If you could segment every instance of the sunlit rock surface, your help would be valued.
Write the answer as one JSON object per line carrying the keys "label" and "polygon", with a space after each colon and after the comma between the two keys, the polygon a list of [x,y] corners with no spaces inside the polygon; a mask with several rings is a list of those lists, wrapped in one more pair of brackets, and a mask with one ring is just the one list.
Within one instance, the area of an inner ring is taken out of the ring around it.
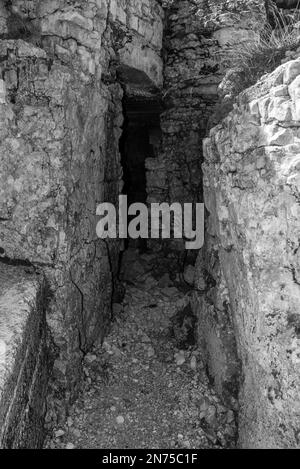
{"label": "sunlit rock surface", "polygon": [[36,448],[42,445],[44,434],[43,426],[46,410],[45,403],[49,366],[49,357],[47,343],[45,320],[46,296],[45,282],[42,277],[31,273],[27,273],[27,269],[0,264],[0,448]]}
{"label": "sunlit rock surface", "polygon": [[240,95],[235,109],[221,123],[211,131],[210,136],[205,142],[205,163],[204,167],[205,199],[209,214],[208,231],[214,240],[214,251],[219,260],[223,281],[219,286],[223,291],[233,321],[238,350],[242,363],[239,427],[241,447],[258,447],[283,448],[299,446],[299,368],[300,364],[299,319],[300,279],[299,246],[300,227],[299,222],[299,166],[300,162],[298,97],[299,89],[300,61],[296,60],[283,65],[256,85]]}

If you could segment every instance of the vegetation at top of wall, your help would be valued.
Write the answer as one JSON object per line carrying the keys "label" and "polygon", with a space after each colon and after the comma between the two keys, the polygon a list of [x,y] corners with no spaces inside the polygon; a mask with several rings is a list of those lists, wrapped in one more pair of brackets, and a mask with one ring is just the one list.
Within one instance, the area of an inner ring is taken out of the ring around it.
{"label": "vegetation at top of wall", "polygon": [[268,1],[268,13],[269,21],[257,36],[253,40],[242,42],[236,45],[232,46],[229,52],[229,66],[230,70],[227,74],[220,88],[221,94],[227,99],[232,99],[242,91],[247,88],[255,84],[264,74],[269,73],[281,64],[288,51],[296,51],[300,46],[300,0],[294,10],[284,10],[278,9],[275,3]]}

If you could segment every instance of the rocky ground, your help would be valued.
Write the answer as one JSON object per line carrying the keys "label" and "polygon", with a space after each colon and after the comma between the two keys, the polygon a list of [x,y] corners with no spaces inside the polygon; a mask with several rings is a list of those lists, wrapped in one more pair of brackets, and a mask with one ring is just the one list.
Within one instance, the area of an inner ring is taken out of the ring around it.
{"label": "rocky ground", "polygon": [[[234,413],[224,406],[211,388],[201,358],[201,351],[196,348],[194,334],[195,319],[189,306],[189,287],[176,273],[169,260],[167,268],[163,258],[158,260],[156,255],[146,254],[138,257],[136,250],[127,251],[124,259],[122,275],[127,287],[127,292],[123,303],[114,305],[114,322],[110,333],[103,345],[85,357],[85,390],[70,412],[65,424],[55,428],[47,440],[45,448],[92,449],[176,449],[229,448],[234,446],[236,430]],[[192,274],[192,268],[186,270],[186,281]]]}

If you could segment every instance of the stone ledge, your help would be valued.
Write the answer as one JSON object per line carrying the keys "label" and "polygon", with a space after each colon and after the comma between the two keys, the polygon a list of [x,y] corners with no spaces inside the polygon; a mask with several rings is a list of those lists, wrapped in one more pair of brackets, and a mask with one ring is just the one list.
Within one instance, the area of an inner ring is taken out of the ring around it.
{"label": "stone ledge", "polygon": [[300,359],[299,312],[300,285],[299,246],[300,233],[299,220],[300,215],[299,198],[300,189],[299,166],[300,143],[299,139],[300,113],[298,104],[300,84],[300,61],[298,59],[282,65],[255,85],[240,95],[234,108],[210,133],[210,137],[204,141],[205,162],[203,166],[206,208],[210,213],[207,232],[205,268],[217,283],[216,291],[226,293],[229,314],[233,317],[234,330],[243,369],[239,401],[239,445],[243,448],[299,448],[299,391],[300,387],[299,372]]}
{"label": "stone ledge", "polygon": [[46,340],[45,314],[43,308],[43,282],[37,276],[27,274],[24,268],[8,266],[0,263],[0,448],[37,448],[41,446],[43,439],[43,425],[45,400],[47,385],[48,366]]}

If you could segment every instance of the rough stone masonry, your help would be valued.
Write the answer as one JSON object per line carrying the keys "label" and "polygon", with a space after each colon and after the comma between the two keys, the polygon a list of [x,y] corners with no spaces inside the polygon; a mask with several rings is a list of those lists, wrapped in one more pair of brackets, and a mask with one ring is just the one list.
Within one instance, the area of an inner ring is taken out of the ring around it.
{"label": "rough stone masonry", "polygon": [[0,375],[0,448],[37,448],[42,444],[46,403],[48,373],[55,381],[55,391],[67,404],[75,398],[81,383],[83,355],[106,335],[111,319],[111,305],[118,288],[119,242],[101,242],[96,235],[96,206],[102,202],[116,203],[123,187],[123,175],[119,147],[124,117],[121,100],[129,89],[131,96],[160,91],[165,106],[161,118],[162,137],[157,157],[146,160],[148,202],[205,202],[208,216],[205,248],[198,255],[193,308],[199,319],[198,337],[212,382],[219,393],[239,416],[239,445],[244,448],[269,447],[291,448],[300,446],[299,403],[299,149],[299,60],[287,63],[239,96],[232,111],[222,106],[219,86],[228,68],[227,57],[229,44],[254,40],[267,19],[265,0],[176,0],[169,2],[150,0],[0,0]]}
{"label": "rough stone masonry", "polygon": [[[29,265],[48,280],[47,322],[54,342],[54,375],[66,400],[72,399],[80,382],[82,357],[96,340],[102,341],[110,321],[112,297],[116,278],[119,250],[118,243],[106,243],[96,238],[96,206],[102,202],[116,202],[122,187],[122,168],[120,163],[119,142],[123,120],[122,109],[122,88],[116,78],[119,68],[126,67],[136,70],[157,88],[162,84],[162,60],[160,56],[163,26],[163,11],[157,1],[56,1],[14,1],[8,2],[0,1],[0,54],[1,69],[0,90],[0,251],[2,258],[15,265]],[[27,395],[22,405],[27,406]]]}

